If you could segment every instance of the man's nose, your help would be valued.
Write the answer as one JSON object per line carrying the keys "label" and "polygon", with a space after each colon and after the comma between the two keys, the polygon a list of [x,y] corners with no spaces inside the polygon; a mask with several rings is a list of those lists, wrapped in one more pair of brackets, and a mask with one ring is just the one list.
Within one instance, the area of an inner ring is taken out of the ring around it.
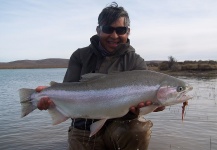
{"label": "man's nose", "polygon": [[115,30],[109,35],[113,38],[118,38],[118,35]]}

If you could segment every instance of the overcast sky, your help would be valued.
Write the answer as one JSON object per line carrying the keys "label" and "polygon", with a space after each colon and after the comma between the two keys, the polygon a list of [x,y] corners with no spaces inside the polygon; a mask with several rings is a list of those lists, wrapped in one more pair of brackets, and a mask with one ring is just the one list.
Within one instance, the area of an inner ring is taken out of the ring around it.
{"label": "overcast sky", "polygon": [[[99,14],[103,8],[112,2],[107,0],[18,0],[0,0],[0,62],[7,62],[17,60],[29,59],[31,60],[51,58],[70,58],[71,54],[78,48],[86,47],[90,44],[89,38],[96,33],[95,29],[97,25],[97,19]],[[117,3],[128,11],[131,21],[131,32],[129,37],[131,41],[131,45],[135,48],[137,53],[141,55],[146,60],[168,60],[168,56],[174,56],[178,61],[191,60],[217,60],[217,0],[116,0]]]}

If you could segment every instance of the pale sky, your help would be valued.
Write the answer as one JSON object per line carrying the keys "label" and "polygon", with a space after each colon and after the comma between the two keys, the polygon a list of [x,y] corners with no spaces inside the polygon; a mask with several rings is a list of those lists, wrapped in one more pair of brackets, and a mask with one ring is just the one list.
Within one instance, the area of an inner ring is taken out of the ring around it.
{"label": "pale sky", "polygon": [[[90,43],[90,37],[96,33],[97,19],[99,14],[103,8],[113,1],[108,0],[0,0],[0,62],[5,62],[28,59],[33,60],[51,58],[65,58],[69,59],[71,55],[76,49],[88,46]],[[173,56],[177,61],[192,60],[217,60],[217,0],[115,0],[119,5],[124,7],[128,12],[130,17],[131,23],[130,27],[131,31],[129,38],[131,41],[131,45],[135,48],[137,53],[146,60],[168,60],[168,56]]]}

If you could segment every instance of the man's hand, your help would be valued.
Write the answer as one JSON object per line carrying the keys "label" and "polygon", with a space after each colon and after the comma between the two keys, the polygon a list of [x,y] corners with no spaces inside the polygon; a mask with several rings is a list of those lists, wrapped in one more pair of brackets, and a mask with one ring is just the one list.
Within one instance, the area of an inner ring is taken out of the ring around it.
{"label": "man's hand", "polygon": [[[139,109],[143,107],[145,107],[153,104],[152,103],[151,101],[147,101],[144,103],[142,102],[137,105],[137,107],[133,106],[130,108],[131,109],[129,110],[135,114],[139,115]],[[163,111],[165,108],[165,106],[161,106],[163,107],[159,107],[154,110],[154,112]]]}
{"label": "man's hand", "polygon": [[37,91],[35,92],[40,92],[44,89],[48,87],[46,86],[38,86],[35,90]]}
{"label": "man's hand", "polygon": [[[38,109],[41,110],[47,110],[50,106],[54,106],[55,105],[52,100],[48,97],[44,97],[40,99],[37,105]],[[37,91],[35,92],[40,92],[44,89],[48,87],[44,86],[38,86],[35,90]]]}

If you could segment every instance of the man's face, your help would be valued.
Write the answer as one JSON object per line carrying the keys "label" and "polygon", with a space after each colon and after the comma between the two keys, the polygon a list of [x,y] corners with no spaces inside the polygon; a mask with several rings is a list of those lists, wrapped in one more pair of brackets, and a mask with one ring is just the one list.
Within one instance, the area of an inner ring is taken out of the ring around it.
{"label": "man's face", "polygon": [[[115,48],[119,45],[118,44],[122,43],[126,43],[128,38],[130,29],[128,29],[128,32],[122,35],[118,35],[115,31],[110,34],[104,33],[101,29],[97,28],[97,32],[100,39],[100,42],[103,47],[104,48],[108,51],[110,52],[114,52]],[[124,22],[124,17],[120,17],[119,19],[110,25],[110,26],[115,28],[118,27],[125,27]]]}

